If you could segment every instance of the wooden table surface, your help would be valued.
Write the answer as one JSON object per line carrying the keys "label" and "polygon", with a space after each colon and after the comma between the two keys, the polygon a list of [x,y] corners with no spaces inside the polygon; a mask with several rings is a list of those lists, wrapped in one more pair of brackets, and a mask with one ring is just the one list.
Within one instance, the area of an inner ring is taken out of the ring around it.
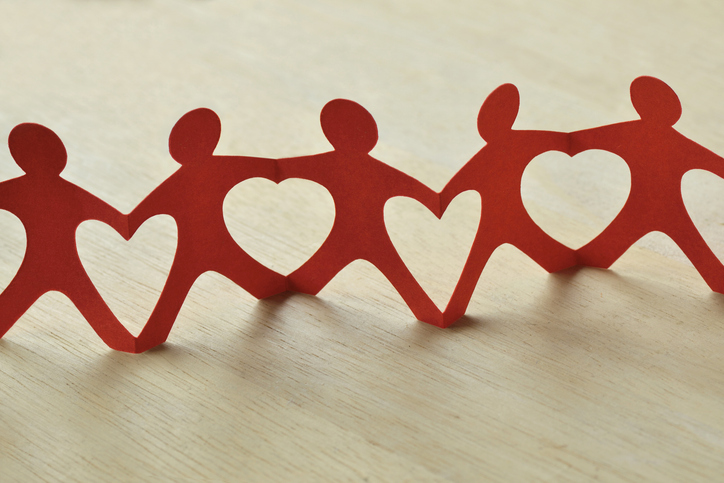
{"label": "wooden table surface", "polygon": [[[0,341],[0,481],[226,480],[231,481],[721,481],[724,466],[724,296],[712,293],[670,238],[651,233],[608,270],[582,268],[549,275],[510,245],[499,248],[486,268],[466,317],[445,331],[416,321],[388,282],[367,262],[354,262],[317,296],[283,295],[259,301],[223,277],[207,272],[194,286],[166,345],[138,356],[107,349],[67,298],[55,292],[43,296]],[[637,118],[629,100],[628,85],[638,75],[658,76],[676,90],[684,106],[677,130],[719,154],[724,154],[724,3],[528,1],[480,2],[192,1],[0,1],[0,135],[21,122],[39,122],[56,131],[66,144],[70,159],[63,176],[127,213],[178,167],[167,152],[168,131],[182,114],[201,105],[216,110],[225,129],[217,153],[275,157],[306,155],[330,149],[319,127],[319,111],[330,98],[350,98],[364,105],[378,121],[381,140],[372,154],[438,190],[484,143],[475,130],[478,109],[489,92],[507,81],[521,89],[521,109],[515,128],[570,131]],[[592,150],[574,158],[549,153],[534,160],[524,176],[523,197],[533,217],[552,235],[576,249],[595,236],[620,209],[628,192],[628,170],[620,157]],[[310,256],[328,231],[335,210],[326,191],[310,183],[251,181],[234,188],[225,204],[228,226],[241,246],[269,267],[288,273]],[[136,333],[144,323],[163,286],[175,246],[175,225],[169,217],[151,219],[128,244],[101,223],[82,224],[77,240],[86,268],[115,313]],[[460,196],[440,222],[412,200],[394,199],[385,213],[392,237],[420,283],[440,306],[449,298],[475,231],[480,201],[470,193]],[[683,194],[695,222],[718,256],[724,258],[724,179],[697,170],[684,177]],[[24,231],[19,221],[4,210],[0,214],[0,289],[11,280],[24,254]],[[0,180],[21,175],[5,147],[0,150]]]}

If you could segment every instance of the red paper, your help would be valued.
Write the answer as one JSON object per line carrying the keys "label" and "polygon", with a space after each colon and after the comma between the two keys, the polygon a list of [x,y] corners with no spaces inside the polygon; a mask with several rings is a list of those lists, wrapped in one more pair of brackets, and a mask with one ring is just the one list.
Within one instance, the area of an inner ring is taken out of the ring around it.
{"label": "red paper", "polygon": [[442,324],[442,314],[412,275],[390,240],[384,221],[384,205],[391,197],[406,196],[419,201],[439,217],[439,195],[412,177],[385,164],[369,155],[378,140],[377,125],[371,114],[358,104],[348,100],[337,99],[329,102],[323,109],[320,118],[322,128],[334,151],[311,156],[278,160],[279,181],[289,178],[301,178],[319,183],[329,191],[335,203],[335,220],[330,234],[316,253],[303,265],[288,276],[290,290],[316,295],[341,269],[358,259],[369,261],[389,280],[419,320],[438,325]]}
{"label": "red paper", "polygon": [[[678,97],[663,81],[649,77],[639,77],[631,85],[631,99],[641,119],[572,133],[512,130],[520,106],[517,87],[505,83],[490,94],[479,111],[478,130],[487,144],[437,193],[410,176],[368,155],[378,140],[377,125],[368,111],[352,101],[339,99],[329,102],[321,112],[321,128],[334,149],[328,153],[278,160],[213,154],[221,133],[220,120],[212,110],[200,109],[189,112],[176,123],[169,138],[170,154],[182,166],[126,216],[94,196],[60,177],[68,156],[61,141],[51,130],[36,124],[21,124],[13,129],[8,140],[12,156],[26,175],[0,183],[0,207],[18,216],[26,229],[27,249],[19,271],[0,297],[0,336],[4,335],[31,305],[48,290],[66,294],[106,344],[114,349],[138,354],[165,341],[194,281],[209,270],[222,274],[259,299],[290,290],[316,295],[338,272],[357,259],[368,260],[390,281],[419,320],[445,328],[464,314],[487,261],[498,246],[511,243],[551,273],[577,264],[608,268],[637,240],[653,230],[668,234],[687,255],[712,289],[724,294],[724,266],[711,251],[688,216],[681,194],[681,179],[689,169],[706,169],[724,178],[724,160],[672,129],[682,112]],[[521,198],[521,181],[525,168],[537,155],[553,149],[573,155],[588,149],[602,149],[622,157],[631,170],[631,191],[624,207],[603,233],[575,252],[546,234],[528,215]],[[329,191],[335,203],[335,219],[331,231],[319,250],[297,270],[285,277],[259,263],[236,245],[223,220],[223,199],[234,186],[254,176],[278,182],[297,177],[318,183]],[[130,334],[109,309],[90,280],[78,256],[75,233],[80,223],[92,219],[107,223],[128,240],[148,218],[161,214],[173,216],[178,229],[178,244],[169,277],[148,322],[137,338]],[[444,312],[440,311],[413,277],[390,240],[384,221],[384,205],[391,197],[404,196],[418,200],[439,218],[456,195],[471,189],[481,195],[482,209],[477,233],[459,281]]]}
{"label": "red paper", "polygon": [[574,251],[550,237],[532,220],[524,206],[521,195],[521,182],[525,168],[536,156],[551,150],[568,152],[568,134],[548,131],[520,131],[511,129],[518,114],[520,100],[517,88],[511,84],[504,84],[491,93],[482,105],[478,117],[478,131],[487,144],[456,173],[441,192],[441,209],[445,209],[454,198],[463,191],[474,190],[480,194],[482,207],[479,227],[461,276],[444,313],[444,326],[448,326],[464,314],[484,267],[495,249],[501,245],[508,243],[518,248],[549,272],[554,272],[576,265],[576,257]]}
{"label": "red paper", "polygon": [[665,233],[680,247],[713,291],[724,293],[724,267],[705,242],[687,212],[681,195],[681,182],[684,174],[691,169],[704,169],[724,177],[724,159],[682,135],[672,127],[683,113],[680,102],[674,91],[661,80],[651,77],[639,77],[632,82],[630,91],[633,105],[641,119],[572,133],[570,155],[589,149],[602,149],[618,155],[628,164],[631,174],[631,188],[627,201],[617,216],[594,240],[577,250],[578,264],[606,268],[615,262],[632,244],[645,235],[654,231]]}
{"label": "red paper", "polygon": [[134,338],[117,319],[101,297],[82,266],[76,247],[75,233],[78,226],[86,220],[98,220],[108,224],[128,240],[128,228],[125,216],[101,200],[59,176],[66,164],[67,156],[63,143],[53,131],[36,124],[20,124],[13,129],[9,137],[10,153],[26,175],[0,183],[0,208],[9,211],[19,218],[25,228],[27,240],[26,252],[17,274],[0,296],[0,336],[4,335],[39,297],[49,291],[58,291],[68,296],[95,331],[110,348],[127,352],[135,352]]}
{"label": "red paper", "polygon": [[146,325],[139,335],[135,351],[141,352],[165,341],[189,291],[197,278],[208,270],[223,275],[257,298],[263,298],[286,291],[286,278],[259,263],[238,246],[228,231],[223,218],[223,201],[229,191],[240,182],[253,177],[261,177],[276,180],[276,165],[274,160],[247,157],[217,156],[213,154],[221,135],[221,124],[217,115],[209,109],[198,109],[185,114],[173,128],[169,140],[169,149],[172,156],[182,166],[159,186],[129,214],[129,231],[131,236],[143,222],[154,215],[165,214],[174,218],[178,231],[177,249],[169,276],[159,300]]}

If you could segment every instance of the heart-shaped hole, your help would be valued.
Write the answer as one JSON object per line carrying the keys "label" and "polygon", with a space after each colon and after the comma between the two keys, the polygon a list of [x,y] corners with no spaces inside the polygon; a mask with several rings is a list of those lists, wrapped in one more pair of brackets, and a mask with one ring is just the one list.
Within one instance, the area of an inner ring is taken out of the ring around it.
{"label": "heart-shaped hole", "polygon": [[177,232],[176,225],[172,217],[165,215],[159,215],[149,219],[141,226],[130,241],[126,241],[111,227],[98,221],[86,221],[79,226],[76,235],[78,250],[83,265],[97,289],[115,315],[133,335],[138,335],[144,326],[160,295],[169,273],[177,245]]}
{"label": "heart-shaped hole", "polygon": [[333,199],[327,190],[319,184],[307,180],[295,179],[286,180],[277,185],[271,181],[261,178],[252,178],[241,183],[229,192],[224,202],[224,216],[227,227],[234,240],[251,256],[271,269],[285,275],[290,273],[299,267],[313,255],[325,240],[333,225],[335,213]]}
{"label": "heart-shaped hole", "polygon": [[[701,170],[691,170],[685,174],[682,180],[682,195],[685,206],[692,220],[706,242],[720,261],[724,259],[724,195],[724,179],[710,172]],[[680,257],[684,257],[683,252]]]}
{"label": "heart-shaped hole", "polygon": [[622,158],[610,152],[599,150],[588,150],[571,157],[559,152],[546,152],[533,159],[524,172],[521,185],[521,191],[524,205],[532,218],[546,233],[570,248],[577,249],[589,242],[602,232],[621,210],[629,194],[631,181],[629,168]]}
{"label": "heart-shaped hole", "polygon": [[451,202],[440,221],[425,207],[415,200],[405,197],[394,197],[385,204],[385,222],[390,238],[410,271],[440,310],[445,308],[455,288],[474,240],[480,218],[481,207],[480,196],[476,192],[468,191],[460,194]]}
{"label": "heart-shaped hole", "polygon": [[0,291],[4,290],[8,285],[16,274],[22,262],[26,248],[26,236],[23,224],[16,216],[4,210],[0,210],[0,225],[2,228],[2,237],[0,240]]}

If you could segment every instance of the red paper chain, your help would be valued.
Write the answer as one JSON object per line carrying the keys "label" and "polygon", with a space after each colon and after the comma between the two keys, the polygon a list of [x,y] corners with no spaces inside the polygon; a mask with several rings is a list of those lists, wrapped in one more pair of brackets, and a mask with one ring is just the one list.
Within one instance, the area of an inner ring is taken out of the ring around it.
{"label": "red paper chain", "polygon": [[[192,284],[206,271],[219,272],[259,299],[287,291],[316,294],[341,270],[356,259],[368,260],[389,280],[419,320],[441,327],[447,327],[464,314],[482,272],[493,251],[502,244],[513,244],[550,273],[576,265],[609,268],[637,239],[654,230],[669,235],[689,258],[712,290],[724,294],[724,267],[700,235],[686,211],[681,194],[681,179],[688,170],[703,169],[724,177],[723,159],[673,129],[682,112],[678,97],[666,83],[651,77],[639,77],[631,83],[631,100],[641,119],[570,133],[512,130],[519,108],[518,88],[508,83],[494,90],[482,105],[478,118],[478,131],[487,144],[456,173],[440,193],[369,155],[378,140],[377,126],[371,114],[353,101],[338,99],[329,102],[321,112],[321,127],[334,150],[316,155],[278,160],[213,154],[222,132],[219,117],[210,109],[197,109],[186,114],[175,124],[169,139],[170,155],[182,166],[127,215],[59,176],[67,161],[65,146],[55,133],[43,126],[29,123],[17,125],[9,135],[10,153],[26,174],[0,183],[0,208],[15,214],[25,226],[28,247],[17,274],[0,296],[0,338],[43,293],[56,290],[69,297],[103,341],[113,349],[137,354],[165,342]],[[531,218],[523,205],[520,188],[524,169],[538,155],[553,150],[573,155],[588,149],[606,150],[623,158],[631,171],[631,190],[625,205],[604,231],[584,247],[574,251],[547,235]],[[335,220],[330,233],[316,253],[297,270],[285,277],[257,262],[234,242],[223,219],[223,199],[234,186],[254,176],[278,182],[291,178],[307,179],[326,187],[335,202]],[[148,218],[162,213],[172,216],[178,228],[177,249],[166,284],[146,325],[137,337],[132,336],[113,314],[89,278],[78,256],[75,233],[82,221],[99,220],[111,226],[128,241]],[[438,309],[405,265],[391,241],[384,222],[384,205],[391,197],[404,196],[418,200],[439,218],[453,199],[467,189],[479,192],[484,209],[473,245],[455,289],[444,311]]]}

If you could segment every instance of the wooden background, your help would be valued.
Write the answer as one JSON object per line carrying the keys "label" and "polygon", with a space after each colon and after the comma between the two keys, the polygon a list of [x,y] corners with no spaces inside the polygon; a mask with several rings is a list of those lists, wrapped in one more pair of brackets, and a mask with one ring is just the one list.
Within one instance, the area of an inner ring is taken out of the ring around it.
{"label": "wooden background", "polygon": [[[228,480],[233,481],[718,481],[724,473],[724,296],[711,292],[672,241],[657,233],[645,237],[609,270],[576,269],[550,276],[514,248],[501,246],[487,266],[466,317],[447,331],[416,322],[387,281],[364,261],[349,266],[317,297],[290,294],[258,301],[223,277],[207,273],[195,284],[166,345],[137,356],[107,350],[66,297],[53,293],[43,296],[0,342],[0,481]],[[168,132],[182,114],[201,105],[217,110],[225,128],[217,152],[281,158],[329,150],[318,123],[319,110],[330,98],[345,97],[363,104],[377,119],[381,139],[373,155],[439,189],[483,144],[476,131],[476,113],[488,93],[505,81],[517,84],[523,101],[515,127],[569,131],[637,118],[628,96],[628,84],[639,75],[659,76],[678,92],[685,111],[676,129],[714,151],[724,155],[724,4],[713,2],[437,1],[78,1],[0,1],[0,133],[4,136],[19,122],[39,122],[56,131],[66,144],[70,161],[63,175],[126,213],[177,168],[167,151]],[[573,158],[552,154],[537,158],[526,172],[522,192],[531,214],[550,234],[577,248],[597,234],[622,206],[628,191],[628,170],[620,157],[588,151]],[[310,183],[249,181],[231,192],[225,205],[229,229],[248,252],[275,269],[288,272],[300,265],[323,239],[334,215],[327,192]],[[136,333],[147,318],[164,283],[175,245],[174,221],[161,217],[150,220],[129,244],[99,223],[82,224],[77,236],[84,264],[113,310]],[[393,239],[416,276],[439,305],[449,297],[474,233],[479,200],[467,193],[457,199],[441,222],[411,200],[392,200],[386,213]],[[724,258],[724,179],[693,171],[684,178],[683,193],[694,220],[719,257]],[[8,285],[25,250],[23,227],[11,214],[0,212],[0,289]],[[21,175],[5,147],[0,150],[0,180]]]}

